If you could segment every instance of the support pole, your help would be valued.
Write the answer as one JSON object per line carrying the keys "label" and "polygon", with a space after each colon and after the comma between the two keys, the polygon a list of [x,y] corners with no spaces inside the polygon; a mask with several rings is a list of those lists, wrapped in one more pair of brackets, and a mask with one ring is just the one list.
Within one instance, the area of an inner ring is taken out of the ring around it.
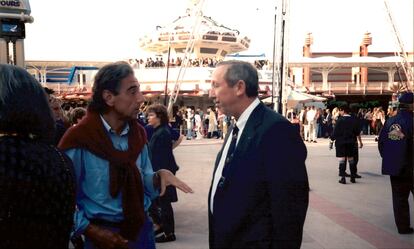
{"label": "support pole", "polygon": [[17,39],[15,43],[13,44],[15,48],[14,61],[15,59],[15,65],[25,68],[25,63],[24,44],[24,40],[22,39]]}
{"label": "support pole", "polygon": [[0,39],[0,64],[8,64],[9,59],[8,56],[9,56],[8,49],[8,43],[5,39],[1,38]]}
{"label": "support pole", "polygon": [[274,24],[274,30],[273,49],[273,54],[272,75],[272,79],[271,98],[271,104],[273,110],[274,108],[274,100],[275,86],[275,82],[276,64],[276,46],[277,26],[277,7],[275,7]]}
{"label": "support pole", "polygon": [[169,75],[170,59],[170,54],[171,50],[170,41],[169,43],[167,59],[167,66],[166,79],[164,93],[165,98],[164,99],[164,106],[167,106],[168,90],[168,81]]}
{"label": "support pole", "polygon": [[328,78],[329,70],[325,68],[322,71],[322,81],[323,79],[322,90],[324,91],[328,90]]}
{"label": "support pole", "polygon": [[282,96],[283,88],[285,64],[284,59],[284,43],[285,21],[283,16],[281,17],[283,18],[282,22],[281,33],[282,31],[281,42],[281,57],[280,68],[279,70],[280,74],[278,88],[278,96],[277,101],[278,99],[277,108],[277,112],[281,114],[283,114],[282,105]]}
{"label": "support pole", "polygon": [[393,68],[389,68],[388,72],[387,70],[388,78],[388,87],[390,90],[393,85],[394,83],[394,77],[396,70]]}

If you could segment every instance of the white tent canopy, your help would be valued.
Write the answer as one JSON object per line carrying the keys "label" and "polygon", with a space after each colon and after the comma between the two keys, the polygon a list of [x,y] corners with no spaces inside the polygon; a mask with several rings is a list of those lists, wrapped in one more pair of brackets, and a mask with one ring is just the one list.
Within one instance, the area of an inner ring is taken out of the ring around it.
{"label": "white tent canopy", "polygon": [[[302,104],[316,102],[322,102],[327,100],[326,98],[309,94],[300,92],[293,90],[292,89],[287,97],[287,108],[295,108],[298,104]],[[271,97],[268,97],[262,100],[265,103],[271,103]]]}

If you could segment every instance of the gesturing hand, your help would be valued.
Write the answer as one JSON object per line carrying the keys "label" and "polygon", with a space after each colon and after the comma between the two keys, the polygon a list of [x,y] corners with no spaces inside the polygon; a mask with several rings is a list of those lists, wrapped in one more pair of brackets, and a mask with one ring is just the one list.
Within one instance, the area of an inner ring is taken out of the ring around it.
{"label": "gesturing hand", "polygon": [[193,193],[193,191],[189,186],[174,175],[173,175],[171,171],[165,169],[161,169],[157,171],[157,172],[160,177],[160,182],[161,180],[160,187],[160,196],[164,195],[166,188],[166,187],[171,185],[176,187],[185,193]]}

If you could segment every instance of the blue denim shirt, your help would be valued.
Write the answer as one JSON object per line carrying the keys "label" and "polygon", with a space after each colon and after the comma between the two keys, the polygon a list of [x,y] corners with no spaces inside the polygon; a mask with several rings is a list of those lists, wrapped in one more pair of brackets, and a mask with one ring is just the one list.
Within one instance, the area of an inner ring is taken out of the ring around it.
{"label": "blue denim shirt", "polygon": [[[82,234],[89,224],[89,219],[101,219],[113,222],[119,222],[123,220],[122,201],[122,192],[115,199],[110,195],[109,188],[109,162],[93,154],[87,150],[74,148],[64,152],[72,159],[75,171],[77,186],[77,209],[74,215],[75,226],[74,231],[74,235]],[[140,171],[144,186],[144,208],[146,212],[151,204],[151,200],[155,198],[159,195],[159,190],[153,188],[153,178],[154,172],[149,158],[147,145],[145,145],[142,150],[136,162],[137,167]],[[128,149],[128,139],[129,125],[126,126],[120,135],[116,134],[105,120],[101,118],[115,149],[125,151]]]}

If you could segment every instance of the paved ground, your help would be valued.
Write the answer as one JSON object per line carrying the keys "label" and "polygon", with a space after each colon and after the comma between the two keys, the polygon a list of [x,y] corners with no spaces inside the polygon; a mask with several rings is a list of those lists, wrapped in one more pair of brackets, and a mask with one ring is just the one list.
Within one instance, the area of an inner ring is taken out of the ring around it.
{"label": "paved ground", "polygon": [[[363,137],[364,148],[360,150],[360,160],[358,169],[363,178],[357,180],[356,184],[348,183],[344,185],[338,183],[338,164],[333,150],[328,150],[328,141],[320,138],[317,143],[307,144],[308,151],[307,166],[311,190],[310,195],[310,203],[306,218],[302,248],[307,249],[363,249],[378,248],[391,249],[414,248],[414,235],[399,235],[396,230],[393,217],[389,177],[381,175],[380,166],[380,159],[377,149],[377,145],[372,136]],[[177,175],[184,180],[196,191],[193,195],[179,193],[179,202],[174,203],[177,241],[163,244],[157,244],[157,248],[164,249],[201,249],[208,248],[207,205],[208,190],[212,176],[213,162],[217,153],[221,146],[221,141],[214,139],[184,141],[174,152],[178,163],[181,167]],[[414,207],[412,197],[410,197],[411,213],[411,224],[414,225]]]}

